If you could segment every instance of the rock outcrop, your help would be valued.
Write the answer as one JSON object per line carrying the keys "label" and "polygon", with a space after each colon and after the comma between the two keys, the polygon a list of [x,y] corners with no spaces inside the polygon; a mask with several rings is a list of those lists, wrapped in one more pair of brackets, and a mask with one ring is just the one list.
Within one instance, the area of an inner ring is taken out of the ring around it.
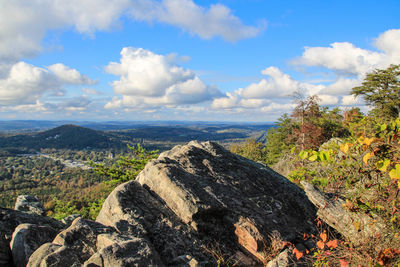
{"label": "rock outcrop", "polygon": [[14,264],[17,267],[25,267],[32,253],[41,246],[41,245],[52,241],[59,231],[51,227],[47,226],[42,226],[34,224],[20,224],[14,231],[10,245],[12,253]]}
{"label": "rock outcrop", "polygon": [[14,210],[2,208],[0,208],[0,266],[13,266],[12,263],[13,263],[12,254],[10,247],[11,240],[15,229],[22,224],[31,224],[39,226],[43,226],[51,228],[58,232],[58,231],[64,227],[62,223],[54,219],[46,217]]}
{"label": "rock outcrop", "polygon": [[17,197],[17,198],[14,209],[16,210],[39,215],[43,215],[45,214],[45,210],[43,205],[40,200],[33,196],[29,195],[21,195]]}
{"label": "rock outcrop", "polygon": [[299,233],[314,232],[315,208],[301,189],[267,167],[231,153],[218,144],[210,142],[199,143],[194,141],[184,146],[177,146],[171,150],[161,154],[158,159],[151,161],[138,176],[137,180],[121,185],[114,190],[105,202],[96,221],[117,228],[120,232],[149,239],[165,264],[170,265],[177,258],[184,254],[189,254],[199,262],[210,260],[206,249],[211,250],[218,245],[224,254],[236,260],[248,261],[245,255],[262,262],[264,246],[268,245],[268,235],[276,230],[286,241],[294,241]]}
{"label": "rock outcrop", "polygon": [[[12,248],[18,248],[21,254],[13,263],[20,267],[27,262],[27,266],[33,267],[44,266],[80,266],[95,267],[118,266],[216,266],[224,262],[229,262],[238,266],[250,266],[266,264],[264,254],[270,244],[269,236],[273,233],[284,241],[288,241],[301,247],[303,233],[315,233],[314,222],[316,210],[303,191],[285,178],[264,165],[256,163],[231,153],[218,144],[210,142],[201,143],[193,141],[186,145],[173,148],[147,164],[135,181],[130,181],[116,187],[106,200],[95,222],[77,217],[71,224],[70,220],[65,220],[65,224],[41,216],[10,210],[0,209],[0,266],[12,266],[12,254],[10,250],[10,241],[13,234]],[[292,254],[286,250],[270,266],[291,262]],[[48,226],[56,231],[34,243],[31,238],[45,230]]]}

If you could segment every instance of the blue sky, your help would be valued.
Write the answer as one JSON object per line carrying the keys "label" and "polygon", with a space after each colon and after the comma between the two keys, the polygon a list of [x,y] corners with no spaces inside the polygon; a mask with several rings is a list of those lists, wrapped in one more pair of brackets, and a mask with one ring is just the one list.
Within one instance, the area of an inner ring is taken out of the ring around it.
{"label": "blue sky", "polygon": [[0,99],[0,119],[89,120],[191,120],[214,121],[274,121],[284,113],[289,113],[293,107],[291,95],[298,89],[306,95],[319,95],[322,105],[346,109],[356,105],[367,111],[361,99],[355,99],[349,94],[352,87],[359,85],[367,73],[377,68],[385,68],[392,64],[400,64],[400,1],[286,1],[236,0],[214,1],[173,0],[75,0],[65,1],[43,0],[0,0]]}

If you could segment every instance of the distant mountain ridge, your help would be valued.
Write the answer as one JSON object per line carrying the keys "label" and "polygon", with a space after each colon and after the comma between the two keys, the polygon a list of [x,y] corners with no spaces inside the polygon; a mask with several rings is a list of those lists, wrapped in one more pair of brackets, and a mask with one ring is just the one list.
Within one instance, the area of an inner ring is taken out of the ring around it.
{"label": "distant mountain ridge", "polygon": [[10,136],[0,137],[0,148],[8,148],[13,147],[33,149],[38,150],[42,148],[69,149],[103,148],[119,147],[123,144],[119,141],[115,140],[112,136],[101,131],[98,131],[84,127],[68,124],[67,124],[43,132],[27,134],[21,134]]}

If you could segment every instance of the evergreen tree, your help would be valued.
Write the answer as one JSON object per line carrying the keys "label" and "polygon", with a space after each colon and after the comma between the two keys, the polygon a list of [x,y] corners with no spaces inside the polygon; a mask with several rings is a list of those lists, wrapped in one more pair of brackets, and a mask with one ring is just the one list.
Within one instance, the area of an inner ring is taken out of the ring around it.
{"label": "evergreen tree", "polygon": [[400,118],[400,65],[392,65],[385,70],[377,69],[367,75],[361,86],[355,87],[353,88],[351,93],[355,96],[362,96],[366,102],[374,107],[373,114],[387,118]]}

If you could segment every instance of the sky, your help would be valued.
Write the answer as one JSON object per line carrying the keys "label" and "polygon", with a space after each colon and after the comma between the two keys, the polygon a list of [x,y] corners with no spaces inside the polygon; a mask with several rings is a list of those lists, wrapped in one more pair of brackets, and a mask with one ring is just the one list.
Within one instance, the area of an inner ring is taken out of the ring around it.
{"label": "sky", "polygon": [[154,120],[272,122],[294,108],[293,93],[300,90],[305,96],[319,95],[321,105],[346,109],[358,107],[367,112],[362,98],[354,98],[350,93],[352,88],[361,84],[366,74],[376,69],[384,69],[393,64],[400,64],[400,0],[354,0],[350,1],[290,0],[223,0],[219,1],[175,0],[0,0],[0,120],[75,120],[98,121],[143,121]]}

